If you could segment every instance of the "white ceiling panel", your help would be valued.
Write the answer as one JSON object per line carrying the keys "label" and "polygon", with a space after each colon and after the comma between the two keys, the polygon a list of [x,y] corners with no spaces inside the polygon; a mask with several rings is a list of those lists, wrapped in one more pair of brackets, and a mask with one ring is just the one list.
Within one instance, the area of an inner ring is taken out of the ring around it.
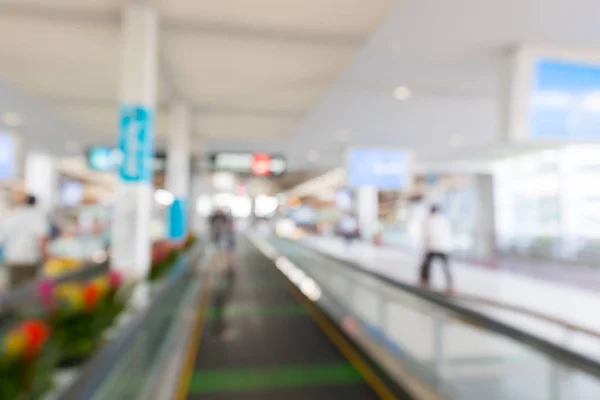
{"label": "white ceiling panel", "polygon": [[292,102],[297,90],[300,94],[313,90],[319,92],[338,75],[354,53],[354,48],[336,48],[313,44],[286,43],[278,41],[248,40],[238,37],[214,36],[196,36],[176,34],[165,34],[167,58],[178,86],[194,101],[204,104],[219,104],[233,102],[238,104],[259,102],[263,95],[279,95],[284,98],[287,93]]}
{"label": "white ceiling panel", "polygon": [[200,114],[195,120],[196,136],[203,139],[216,140],[247,140],[252,141],[264,139],[278,138],[296,127],[298,122],[293,119],[238,115],[226,117]]}
{"label": "white ceiling panel", "polygon": [[45,98],[70,98],[75,99],[86,98],[115,99],[117,94],[118,58],[119,54],[119,32],[117,27],[111,28],[92,26],[82,23],[66,23],[58,26],[55,22],[29,18],[4,16],[0,15],[0,74],[8,80],[20,86],[34,95]]}

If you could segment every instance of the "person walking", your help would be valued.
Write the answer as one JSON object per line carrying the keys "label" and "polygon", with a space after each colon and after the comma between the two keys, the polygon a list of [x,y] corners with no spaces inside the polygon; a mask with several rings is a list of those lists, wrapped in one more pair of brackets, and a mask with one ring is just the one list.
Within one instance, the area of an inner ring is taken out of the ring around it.
{"label": "person walking", "polygon": [[47,257],[49,222],[44,212],[37,207],[37,200],[35,196],[19,193],[13,195],[13,201],[16,206],[6,218],[0,232],[0,242],[4,244],[5,262],[8,270],[10,287],[12,288],[35,278],[42,264]]}
{"label": "person walking", "polygon": [[428,287],[430,282],[430,272],[432,263],[437,259],[441,262],[446,279],[447,287],[447,295],[455,295],[454,283],[449,263],[449,258],[453,247],[452,240],[452,233],[450,223],[446,217],[441,212],[439,206],[433,205],[425,222],[424,227],[424,242],[425,252],[423,261],[420,270],[420,279],[423,286]]}

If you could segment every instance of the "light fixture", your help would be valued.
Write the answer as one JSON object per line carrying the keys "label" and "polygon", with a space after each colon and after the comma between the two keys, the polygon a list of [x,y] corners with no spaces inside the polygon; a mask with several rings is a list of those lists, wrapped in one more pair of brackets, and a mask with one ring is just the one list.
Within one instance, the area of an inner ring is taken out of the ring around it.
{"label": "light fixture", "polygon": [[412,94],[411,90],[407,87],[403,86],[399,86],[395,88],[394,93],[394,97],[398,100],[406,100],[410,98]]}
{"label": "light fixture", "polygon": [[307,158],[310,162],[314,162],[318,161],[319,157],[319,152],[316,150],[312,150],[308,152]]}
{"label": "light fixture", "polygon": [[4,112],[2,115],[2,120],[3,124],[9,127],[16,127],[22,124],[22,118],[20,114],[16,112]]}
{"label": "light fixture", "polygon": [[155,191],[154,195],[154,199],[157,204],[164,206],[170,206],[174,201],[174,195],[170,192],[166,190],[162,189],[159,189]]}

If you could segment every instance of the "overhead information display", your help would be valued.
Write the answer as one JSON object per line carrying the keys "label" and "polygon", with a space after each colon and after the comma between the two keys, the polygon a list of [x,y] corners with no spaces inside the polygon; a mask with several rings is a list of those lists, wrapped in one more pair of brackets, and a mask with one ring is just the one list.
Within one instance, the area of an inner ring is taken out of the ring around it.
{"label": "overhead information display", "polygon": [[600,65],[541,59],[535,64],[530,103],[530,131],[532,139],[571,139],[575,140],[600,139]]}
{"label": "overhead information display", "polygon": [[287,166],[286,160],[283,156],[275,154],[242,152],[216,152],[209,153],[207,158],[208,170],[212,172],[226,172],[245,175],[264,177],[275,177],[280,176],[285,173]]}
{"label": "overhead information display", "polygon": [[596,142],[600,140],[600,51],[578,51],[566,49],[539,47],[523,47],[514,52],[510,72],[503,98],[502,133],[510,142],[544,144],[554,144]]}
{"label": "overhead information display", "polygon": [[350,149],[347,160],[348,176],[348,185],[353,188],[364,187],[374,187],[383,190],[400,190],[405,189],[412,183],[411,169],[410,162],[411,158],[406,151],[383,149]]}

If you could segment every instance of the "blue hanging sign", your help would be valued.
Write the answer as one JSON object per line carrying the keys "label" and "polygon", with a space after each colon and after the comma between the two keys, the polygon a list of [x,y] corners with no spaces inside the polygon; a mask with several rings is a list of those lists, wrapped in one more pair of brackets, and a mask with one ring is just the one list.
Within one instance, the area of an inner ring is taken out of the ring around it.
{"label": "blue hanging sign", "polygon": [[149,108],[141,105],[121,105],[119,110],[120,114],[120,129],[119,148],[121,155],[119,165],[119,175],[123,181],[134,182],[147,182],[151,180],[153,173],[153,141],[154,137],[153,126],[153,113]]}

